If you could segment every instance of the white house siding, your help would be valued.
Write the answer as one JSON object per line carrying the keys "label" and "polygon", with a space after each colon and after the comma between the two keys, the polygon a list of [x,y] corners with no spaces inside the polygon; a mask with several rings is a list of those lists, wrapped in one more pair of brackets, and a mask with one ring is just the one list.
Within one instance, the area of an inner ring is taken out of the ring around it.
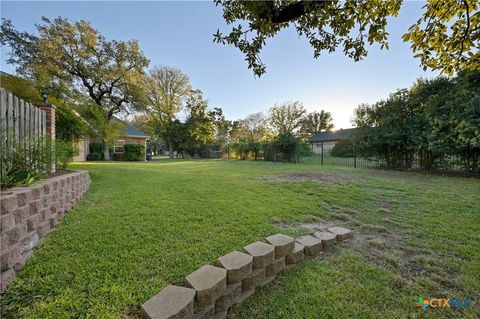
{"label": "white house siding", "polygon": [[[338,141],[330,141],[328,142],[323,142],[323,146],[324,154],[329,155],[331,152],[336,143],[338,143]],[[322,142],[313,142],[312,145],[312,151],[316,154],[321,154],[322,152]]]}

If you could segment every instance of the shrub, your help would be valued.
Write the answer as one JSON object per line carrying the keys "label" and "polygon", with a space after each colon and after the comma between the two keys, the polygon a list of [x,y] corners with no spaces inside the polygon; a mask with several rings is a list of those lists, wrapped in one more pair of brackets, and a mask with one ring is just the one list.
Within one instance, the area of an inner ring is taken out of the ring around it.
{"label": "shrub", "polygon": [[145,157],[145,149],[144,145],[140,144],[126,144],[124,145],[125,153],[125,159],[129,161],[143,161]]}
{"label": "shrub", "polygon": [[103,154],[99,153],[89,153],[87,156],[87,161],[99,161],[103,159]]}
{"label": "shrub", "polygon": [[65,141],[58,139],[55,142],[55,159],[56,167],[58,170],[62,170],[66,169],[67,163],[71,161],[73,156],[74,156],[75,151],[72,142]]}
{"label": "shrub", "polygon": [[100,154],[101,158],[100,159],[96,159],[94,160],[98,160],[96,161],[104,159],[103,158],[103,144],[99,143],[90,143],[89,148],[90,155],[91,153],[95,153]]}
{"label": "shrub", "polygon": [[[52,161],[52,149],[51,144],[48,139],[43,138],[38,140],[35,144],[31,144],[30,147],[26,148],[24,143],[20,142],[17,142],[13,145],[7,145],[2,143],[2,149],[0,153],[0,183],[1,189],[4,189],[18,186],[29,185],[42,178],[48,172],[51,167]],[[1,138],[2,142],[6,140]]]}
{"label": "shrub", "polygon": [[333,156],[340,157],[355,157],[355,153],[354,146],[353,142],[347,139],[346,140],[338,141],[340,142],[336,143],[331,152],[332,157]]}
{"label": "shrub", "polygon": [[113,153],[112,156],[112,160],[115,161],[124,161],[125,159],[124,153]]}

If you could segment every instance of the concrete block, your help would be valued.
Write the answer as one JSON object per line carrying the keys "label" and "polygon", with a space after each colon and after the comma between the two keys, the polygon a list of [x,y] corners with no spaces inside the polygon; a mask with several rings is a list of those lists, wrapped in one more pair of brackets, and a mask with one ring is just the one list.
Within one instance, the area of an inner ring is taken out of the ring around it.
{"label": "concrete block", "polygon": [[193,319],[193,302],[195,295],[195,290],[188,288],[169,285],[142,305],[140,310],[143,318],[150,319]]}
{"label": "concrete block", "polygon": [[239,283],[252,272],[252,268],[253,256],[237,251],[232,252],[219,258],[218,259],[218,265],[226,269],[227,271],[227,284]]}
{"label": "concrete block", "polygon": [[9,269],[5,271],[3,271],[1,272],[0,283],[0,292],[3,292],[6,288],[10,281],[15,277],[15,273],[13,269]]}
{"label": "concrete block", "polygon": [[273,276],[277,275],[279,272],[285,269],[285,257],[280,257],[282,258],[275,259],[273,263],[269,265],[265,268],[266,272],[266,277]]}
{"label": "concrete block", "polygon": [[214,319],[226,319],[228,314],[228,310],[223,310],[225,311],[216,312],[214,316]]}
{"label": "concrete block", "polygon": [[341,241],[352,236],[352,234],[351,230],[346,228],[340,227],[332,227],[328,228],[328,231],[336,235],[337,235],[337,240]]}
{"label": "concrete block", "polygon": [[286,258],[286,263],[288,265],[286,266],[295,264],[303,260],[304,258],[304,250],[305,246],[297,242],[295,242],[294,249],[291,254],[287,255]]}
{"label": "concrete block", "polygon": [[227,281],[226,279],[227,273],[226,269],[208,265],[207,264],[186,277],[186,285],[196,290],[196,299],[198,303],[205,306],[210,305],[216,301],[224,292],[227,286]]}
{"label": "concrete block", "polygon": [[27,261],[32,255],[33,254],[31,250],[25,252],[20,255],[18,260],[14,267],[13,267],[15,271],[19,271],[24,266]]}
{"label": "concrete block", "polygon": [[337,240],[337,235],[330,232],[318,231],[313,234],[313,235],[321,240],[322,240],[323,247],[326,248],[333,246]]}
{"label": "concrete block", "polygon": [[258,241],[244,247],[244,251],[249,254],[253,256],[253,269],[265,268],[265,267],[273,262],[274,258],[274,246],[263,242]]}
{"label": "concrete block", "polygon": [[251,290],[247,290],[243,291],[242,292],[235,301],[235,306],[238,306],[242,304],[250,297],[254,294],[255,290],[255,289]]}
{"label": "concrete block", "polygon": [[265,241],[275,247],[275,258],[279,258],[284,257],[291,253],[293,251],[294,245],[294,238],[291,237],[286,235],[280,234],[276,234],[265,238]]}
{"label": "concrete block", "polygon": [[242,281],[242,290],[253,290],[257,287],[264,281],[265,277],[265,268],[260,268],[262,269],[254,269],[250,275]]}
{"label": "concrete block", "polygon": [[319,239],[315,237],[308,235],[304,236],[303,236],[296,239],[297,242],[305,246],[305,254],[309,256],[318,256],[323,249],[322,241]]}
{"label": "concrete block", "polygon": [[16,224],[15,221],[15,216],[14,212],[8,214],[0,216],[0,231],[2,234],[14,228]]}
{"label": "concrete block", "polygon": [[228,285],[227,286],[225,293],[216,301],[215,308],[215,312],[221,312],[227,310],[232,306],[237,298],[238,298],[242,291],[242,283],[238,282],[240,283],[236,283]]}
{"label": "concrete block", "polygon": [[20,224],[25,223],[28,218],[30,215],[30,211],[28,206],[24,206],[24,207],[19,208],[14,211],[15,221],[16,224]]}
{"label": "concrete block", "polygon": [[213,303],[213,304],[205,306],[200,306],[196,305],[196,308],[194,305],[194,314],[193,318],[196,319],[212,319],[214,318],[215,310],[215,303]]}
{"label": "concrete block", "polygon": [[13,194],[7,195],[9,194],[4,195],[4,194],[1,195],[0,204],[0,214],[3,215],[11,213],[18,208],[18,205],[17,196]]}
{"label": "concrete block", "polygon": [[275,275],[270,275],[272,276],[266,276],[264,280],[261,284],[260,286],[262,286],[262,287],[272,282],[276,277]]}
{"label": "concrete block", "polygon": [[2,249],[0,257],[0,264],[1,268],[0,270],[3,272],[8,270],[9,269],[13,268],[13,267],[18,261],[20,257],[19,250],[15,245],[12,246],[8,247],[8,249],[2,247]]}

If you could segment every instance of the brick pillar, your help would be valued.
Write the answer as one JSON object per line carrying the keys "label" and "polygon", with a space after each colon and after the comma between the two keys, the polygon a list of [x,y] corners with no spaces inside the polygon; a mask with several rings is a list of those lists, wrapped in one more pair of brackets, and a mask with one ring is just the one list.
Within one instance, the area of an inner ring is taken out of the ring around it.
{"label": "brick pillar", "polygon": [[[38,107],[46,112],[46,133],[49,138],[50,138],[52,145],[54,145],[55,139],[55,119],[56,109],[54,105],[47,103],[42,103],[34,103],[34,106]],[[52,163],[51,171],[52,173],[56,171],[55,162],[54,160]],[[53,148],[52,151],[52,158],[55,159],[55,153]]]}

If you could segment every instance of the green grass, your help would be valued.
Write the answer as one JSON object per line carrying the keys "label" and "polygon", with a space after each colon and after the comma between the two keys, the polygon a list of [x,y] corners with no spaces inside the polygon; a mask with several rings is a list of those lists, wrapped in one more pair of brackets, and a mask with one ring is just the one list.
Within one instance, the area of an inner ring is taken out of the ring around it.
{"label": "green grass", "polygon": [[[352,227],[356,237],[337,246],[322,258],[309,260],[290,270],[283,272],[273,284],[260,289],[250,300],[232,313],[232,318],[408,318],[415,317],[442,318],[480,318],[480,180],[433,176],[395,172],[364,170],[314,164],[292,164],[214,160],[210,161],[162,160],[149,163],[88,163],[71,165],[73,169],[89,169],[93,183],[82,201],[65,217],[34,252],[34,256],[17,276],[1,299],[2,315],[6,318],[117,318],[138,316],[139,306],[169,283],[182,284],[185,276],[206,263],[214,263],[217,257],[279,231],[295,236],[303,232],[299,228],[283,226],[322,220]],[[418,296],[429,297],[468,297],[474,304],[466,310],[444,309],[430,309],[425,313],[415,307]],[[314,171],[327,174],[323,182],[273,182],[260,176],[304,171]]]}

